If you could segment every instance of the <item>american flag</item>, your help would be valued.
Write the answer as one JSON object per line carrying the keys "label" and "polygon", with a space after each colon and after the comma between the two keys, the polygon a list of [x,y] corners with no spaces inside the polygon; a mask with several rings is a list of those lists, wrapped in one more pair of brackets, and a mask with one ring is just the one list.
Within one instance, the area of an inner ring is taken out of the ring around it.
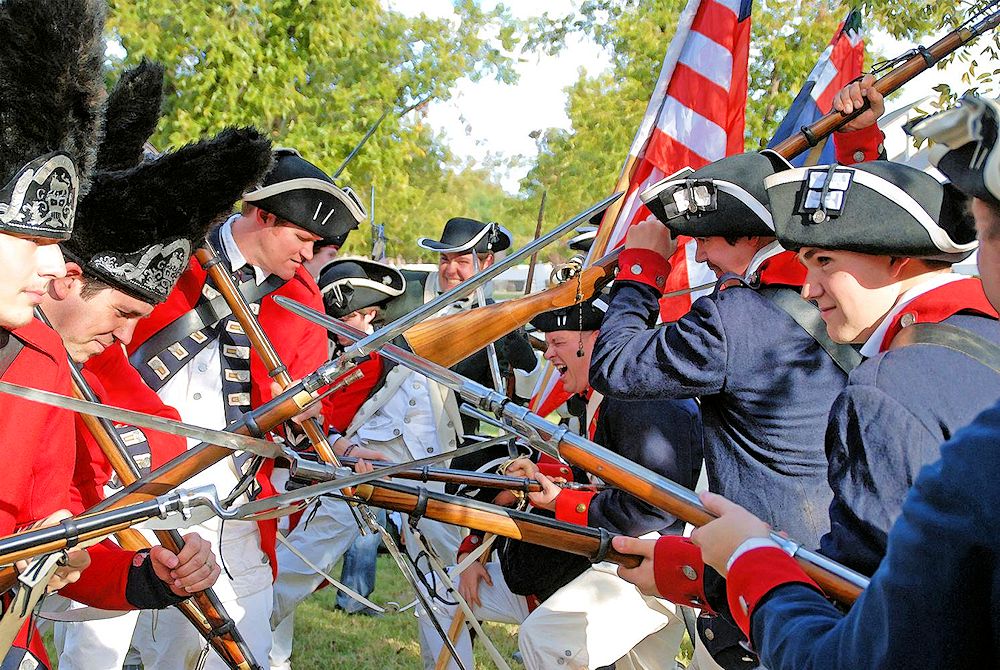
{"label": "american flag", "polygon": [[[751,0],[690,0],[679,17],[676,32],[667,50],[659,76],[615,188],[627,194],[605,213],[587,260],[588,265],[623,243],[627,228],[651,215],[638,196],[648,186],[685,167],[696,169],[729,155],[743,152],[748,72]],[[714,276],[704,264],[696,263],[693,239],[682,237],[671,263],[672,270],[665,291],[674,291],[714,281]],[[536,386],[530,408],[543,416],[562,403],[566,396],[552,367],[547,365]],[[687,312],[698,293],[665,299],[661,304],[661,319],[674,320]]]}
{"label": "american flag", "polygon": [[[831,110],[833,98],[838,91],[861,75],[864,61],[864,46],[861,13],[857,10],[851,10],[845,20],[839,26],[830,43],[824,51],[782,121],[768,146],[772,147],[799,131],[801,127],[810,124]],[[834,143],[827,137],[810,150],[790,161],[797,166],[835,163]]]}

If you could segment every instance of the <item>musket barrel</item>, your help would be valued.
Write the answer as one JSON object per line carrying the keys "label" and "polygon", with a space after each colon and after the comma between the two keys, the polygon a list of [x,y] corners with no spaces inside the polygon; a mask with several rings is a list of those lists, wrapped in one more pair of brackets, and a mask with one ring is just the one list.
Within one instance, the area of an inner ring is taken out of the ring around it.
{"label": "musket barrel", "polygon": [[[441,522],[486,532],[583,556],[593,561],[608,561],[627,567],[637,567],[642,557],[618,552],[610,546],[609,538],[614,535],[602,530],[563,522],[548,518],[460,497],[425,490],[427,501],[425,516]],[[379,484],[365,484],[357,488],[356,495],[374,506],[404,512],[411,512],[417,507],[420,489],[397,484],[380,482]]]}

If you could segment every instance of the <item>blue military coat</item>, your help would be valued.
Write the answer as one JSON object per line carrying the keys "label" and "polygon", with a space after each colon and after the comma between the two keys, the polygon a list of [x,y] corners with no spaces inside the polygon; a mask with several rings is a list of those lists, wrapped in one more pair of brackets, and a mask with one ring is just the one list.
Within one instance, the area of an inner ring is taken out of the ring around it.
{"label": "blue military coat", "polygon": [[958,429],[970,423],[976,415],[1000,397],[1000,374],[961,352],[939,346],[915,345],[889,351],[893,334],[899,331],[902,323],[942,323],[961,328],[1000,345],[1000,329],[978,279],[967,278],[945,284],[916,297],[897,312],[881,345],[882,352],[869,358],[851,373],[848,383],[831,410],[827,446],[830,464],[829,479],[835,496],[830,509],[831,531],[821,539],[820,552],[867,575],[873,573],[884,555],[889,530],[896,519],[906,495],[923,466],[940,458],[940,445],[953,437]]}
{"label": "blue military coat", "polygon": [[[815,547],[829,528],[828,509],[832,495],[827,482],[827,462],[824,441],[829,409],[846,382],[846,375],[814,339],[783,310],[755,290],[740,285],[697,300],[689,313],[675,323],[654,328],[658,307],[659,290],[639,281],[621,281],[633,266],[620,261],[623,271],[612,292],[610,304],[595,346],[590,374],[593,387],[608,397],[631,399],[700,397],[704,424],[705,460],[710,489],[738,503],[805,545]],[[767,282],[766,268],[760,275]]]}
{"label": "blue military coat", "polygon": [[[785,584],[769,590],[756,602],[749,596],[751,637],[766,666],[772,670],[819,670],[847,668],[877,668],[884,670],[923,668],[1000,668],[1000,573],[997,562],[1000,549],[1000,403],[985,411],[940,448],[940,460],[923,468],[902,507],[902,512],[888,536],[887,551],[869,586],[845,616],[814,589],[800,584]],[[736,585],[753,581],[755,575],[739,573],[754,570],[752,554],[767,550],[753,550],[736,562],[729,574],[730,601],[738,601]],[[787,577],[777,582],[804,579],[793,560],[783,563]]]}

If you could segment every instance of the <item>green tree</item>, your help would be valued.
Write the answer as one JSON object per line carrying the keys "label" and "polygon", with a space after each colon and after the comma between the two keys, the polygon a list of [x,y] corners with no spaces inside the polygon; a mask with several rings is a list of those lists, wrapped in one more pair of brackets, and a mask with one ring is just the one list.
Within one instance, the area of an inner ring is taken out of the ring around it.
{"label": "green tree", "polygon": [[[553,219],[560,219],[612,189],[656,80],[666,48],[676,29],[676,19],[687,0],[585,0],[573,14],[555,17],[544,15],[533,23],[527,45],[557,53],[572,34],[585,34],[610,51],[612,58],[611,72],[592,76],[585,74],[568,89],[568,113],[573,130],[550,129],[541,134],[539,158],[520,186],[524,209],[546,189]],[[831,0],[803,3],[799,0],[754,1],[746,124],[746,149],[757,149],[769,140],[788,107],[851,5]],[[962,20],[953,5],[922,0],[870,0],[863,5],[866,29],[881,29],[898,38],[917,40],[944,25]],[[873,62],[869,53],[866,64]]]}
{"label": "green tree", "polygon": [[[458,79],[491,77],[509,83],[515,79],[510,52],[518,41],[518,26],[502,7],[486,12],[471,0],[455,2],[456,20],[409,17],[387,9],[375,0],[110,0],[109,37],[121,45],[125,54],[119,68],[146,57],[166,63],[168,84],[164,116],[153,144],[172,148],[232,124],[253,125],[268,131],[276,146],[291,146],[331,173],[384,110],[392,110],[363,150],[339,179],[366,194],[373,183],[380,194],[380,211],[402,253],[420,233],[418,222],[440,226],[445,212],[432,210],[431,194],[453,187],[455,159],[422,119],[421,108],[431,99],[446,99]],[[490,187],[483,172],[467,172],[464,180],[483,179],[482,189]],[[367,240],[351,239],[350,250],[367,249]]]}

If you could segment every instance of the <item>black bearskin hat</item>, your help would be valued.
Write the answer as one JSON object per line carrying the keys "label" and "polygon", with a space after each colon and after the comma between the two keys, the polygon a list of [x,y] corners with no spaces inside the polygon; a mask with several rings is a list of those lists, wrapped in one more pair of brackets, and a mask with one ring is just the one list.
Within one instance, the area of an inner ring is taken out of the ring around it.
{"label": "black bearskin hat", "polygon": [[106,94],[101,70],[104,54],[103,30],[105,7],[103,0],[8,0],[0,3],[0,186],[0,231],[61,240],[70,237],[78,197],[87,190],[96,154],[96,145],[103,118],[102,106]]}
{"label": "black bearskin hat", "polygon": [[123,72],[115,87],[108,97],[104,137],[98,149],[96,168],[105,171],[123,170],[133,167],[143,160],[145,143],[155,131],[161,114],[164,78],[164,68],[162,64],[143,59],[138,65]]}
{"label": "black bearskin hat", "polygon": [[89,194],[80,202],[78,231],[64,246],[65,253],[83,267],[85,273],[152,305],[164,301],[187,265],[190,255],[211,228],[232,212],[233,205],[247,189],[260,181],[271,165],[271,143],[254,128],[229,128],[211,139],[199,141],[127,170],[99,173]]}

